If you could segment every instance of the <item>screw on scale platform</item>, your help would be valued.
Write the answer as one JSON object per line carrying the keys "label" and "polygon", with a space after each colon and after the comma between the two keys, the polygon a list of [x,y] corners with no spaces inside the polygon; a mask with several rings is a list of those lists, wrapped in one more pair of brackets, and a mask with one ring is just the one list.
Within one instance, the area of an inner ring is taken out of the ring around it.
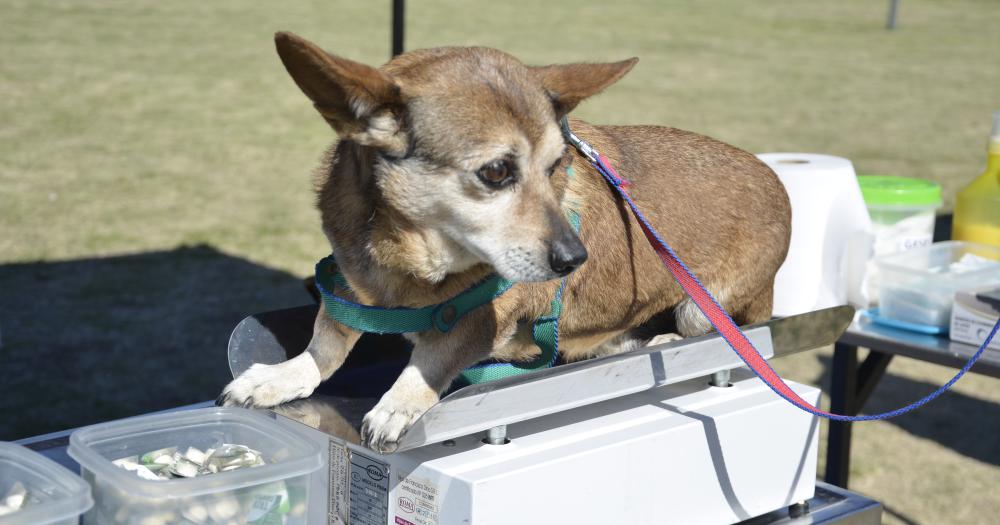
{"label": "screw on scale platform", "polygon": [[731,377],[730,370],[724,370],[718,371],[712,374],[709,383],[710,386],[719,387],[731,387],[730,378]]}
{"label": "screw on scale platform", "polygon": [[492,445],[503,445],[509,443],[510,441],[507,437],[507,425],[498,425],[500,426],[493,427],[486,431],[485,437],[483,440],[484,443]]}
{"label": "screw on scale platform", "polygon": [[788,508],[789,518],[799,518],[804,516],[809,513],[809,506],[808,501],[803,501],[792,504]]}

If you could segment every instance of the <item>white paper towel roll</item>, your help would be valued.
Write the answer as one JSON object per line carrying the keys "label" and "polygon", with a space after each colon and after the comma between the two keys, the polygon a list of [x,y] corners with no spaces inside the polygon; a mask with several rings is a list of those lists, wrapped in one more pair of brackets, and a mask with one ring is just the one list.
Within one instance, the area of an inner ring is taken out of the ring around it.
{"label": "white paper towel roll", "polygon": [[791,315],[847,303],[859,305],[867,302],[862,285],[865,263],[870,256],[871,222],[850,160],[828,155],[797,153],[765,153],[757,156],[774,170],[784,185],[791,201],[792,215],[791,242],[786,260],[777,273],[775,284],[774,315]]}

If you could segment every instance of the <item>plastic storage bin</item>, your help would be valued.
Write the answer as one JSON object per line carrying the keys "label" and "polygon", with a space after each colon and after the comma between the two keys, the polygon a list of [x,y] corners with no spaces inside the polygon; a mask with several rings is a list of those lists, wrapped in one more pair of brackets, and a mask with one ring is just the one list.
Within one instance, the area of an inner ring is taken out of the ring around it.
{"label": "plastic storage bin", "polygon": [[928,326],[947,327],[950,322],[951,311],[956,291],[993,284],[1000,283],[1000,248],[958,241],[948,241],[934,244],[930,246],[876,258],[882,280],[881,289],[880,315],[887,318]]}
{"label": "plastic storage bin", "polygon": [[[95,505],[83,518],[84,524],[216,524],[303,525],[316,522],[318,517],[308,517],[309,475],[322,466],[319,447],[303,436],[267,417],[249,410],[237,408],[208,408],[196,410],[144,416],[87,427],[71,434],[68,454],[81,465],[81,474],[92,486]],[[261,452],[267,464],[197,477],[166,480],[147,480],[110,463],[115,460],[169,447],[196,447],[202,450],[217,447],[224,443],[245,445]]]}
{"label": "plastic storage bin", "polygon": [[19,510],[0,516],[0,525],[75,525],[79,523],[79,516],[93,506],[89,486],[72,472],[45,457],[22,446],[0,441],[0,497],[7,495],[11,488],[19,483],[27,490],[25,502]]}

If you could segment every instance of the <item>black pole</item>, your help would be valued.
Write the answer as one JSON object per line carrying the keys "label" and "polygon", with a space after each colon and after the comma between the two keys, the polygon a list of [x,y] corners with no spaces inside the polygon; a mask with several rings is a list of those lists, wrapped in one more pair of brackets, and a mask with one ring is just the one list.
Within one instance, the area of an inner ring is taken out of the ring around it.
{"label": "black pole", "polygon": [[887,20],[886,28],[890,30],[894,30],[896,28],[899,3],[899,0],[890,0],[890,5],[889,12]]}
{"label": "black pole", "polygon": [[393,0],[392,5],[392,56],[394,57],[404,52],[404,28],[405,24],[404,15],[405,0]]}

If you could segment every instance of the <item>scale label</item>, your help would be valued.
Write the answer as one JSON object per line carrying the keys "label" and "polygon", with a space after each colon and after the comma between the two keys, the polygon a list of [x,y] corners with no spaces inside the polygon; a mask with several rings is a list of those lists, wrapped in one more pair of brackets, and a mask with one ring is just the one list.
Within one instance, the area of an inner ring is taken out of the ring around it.
{"label": "scale label", "polygon": [[386,525],[388,518],[389,470],[388,465],[354,451],[350,451],[349,479],[349,525]]}
{"label": "scale label", "polygon": [[439,492],[437,486],[429,480],[415,477],[398,477],[398,481],[394,506],[394,524],[399,525],[437,525],[439,513]]}
{"label": "scale label", "polygon": [[348,495],[349,464],[349,454],[346,446],[335,439],[330,439],[329,443],[328,500],[328,525],[347,525],[349,504]]}

